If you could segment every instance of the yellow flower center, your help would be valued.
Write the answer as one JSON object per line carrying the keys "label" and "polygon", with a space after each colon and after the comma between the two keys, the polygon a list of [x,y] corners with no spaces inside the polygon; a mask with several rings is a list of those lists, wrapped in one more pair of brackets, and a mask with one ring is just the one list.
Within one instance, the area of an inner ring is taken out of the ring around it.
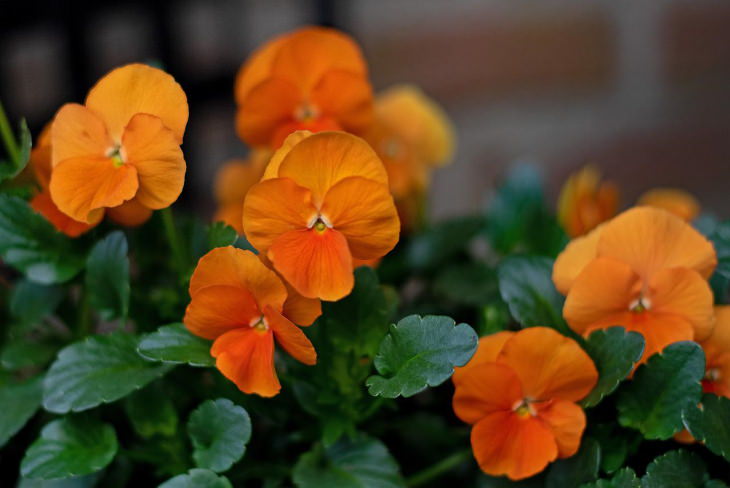
{"label": "yellow flower center", "polygon": [[122,149],[120,145],[116,145],[112,147],[107,151],[107,157],[111,159],[115,167],[121,167],[125,163],[124,159],[122,155]]}
{"label": "yellow flower center", "polygon": [[714,382],[718,381],[720,378],[720,372],[717,368],[712,368],[707,370],[705,375],[705,379],[709,381]]}
{"label": "yellow flower center", "polygon": [[255,318],[250,322],[250,326],[259,332],[264,332],[268,330],[269,328],[268,324],[264,316],[262,314],[262,316]]}
{"label": "yellow flower center", "polygon": [[304,102],[295,110],[294,117],[297,121],[304,122],[308,122],[313,120],[319,117],[319,109],[314,105],[308,102]]}
{"label": "yellow flower center", "polygon": [[536,412],[529,399],[525,398],[516,402],[513,407],[513,411],[521,418],[525,418],[535,416]]}
{"label": "yellow flower center", "polygon": [[650,309],[651,309],[651,302],[647,297],[641,296],[629,304],[629,310],[634,313],[642,313]]}
{"label": "yellow flower center", "polygon": [[320,233],[322,233],[328,228],[332,228],[331,222],[323,215],[315,215],[310,221],[307,227],[315,230]]}

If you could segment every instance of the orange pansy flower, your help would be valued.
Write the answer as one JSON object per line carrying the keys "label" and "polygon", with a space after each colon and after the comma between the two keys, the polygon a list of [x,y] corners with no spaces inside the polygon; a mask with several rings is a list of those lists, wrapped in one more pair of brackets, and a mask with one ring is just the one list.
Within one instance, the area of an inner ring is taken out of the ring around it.
{"label": "orange pansy flower", "polygon": [[304,298],[288,291],[283,281],[252,252],[229,247],[216,248],[201,258],[191,278],[190,285],[191,301],[187,308],[183,321],[190,332],[201,337],[214,340],[210,354],[216,358],[216,367],[242,391],[268,397],[276,395],[281,389],[274,366],[275,341],[294,358],[308,365],[316,364],[316,353],[310,341],[297,325],[308,326],[322,313],[319,301]]}
{"label": "orange pansy flower", "polygon": [[706,280],[714,270],[717,260],[712,244],[687,223],[666,211],[649,207],[636,207],[625,212],[599,227],[589,234],[570,243],[554,263],[553,279],[558,289],[567,296],[563,311],[564,317],[573,330],[585,336],[596,330],[618,325],[642,334],[647,342],[642,362],[671,343],[684,340],[704,340],[711,332],[714,324],[712,292]]}
{"label": "orange pansy flower", "polygon": [[696,198],[688,192],[680,189],[668,188],[657,188],[644,193],[639,199],[637,204],[660,208],[668,211],[689,222],[698,216],[700,212],[700,205]]}
{"label": "orange pansy flower", "polygon": [[116,218],[139,220],[153,210],[167,207],[177,199],[183,187],[186,166],[180,147],[188,117],[187,96],[171,76],[158,69],[140,64],[131,64],[112,71],[100,80],[88,94],[85,105],[66,104],[58,112],[52,124],[52,171],[50,183],[50,192],[54,202],[62,212],[78,221],[92,222],[100,218],[106,209],[129,205],[117,213]]}
{"label": "orange pansy flower", "polygon": [[276,38],[255,51],[238,73],[235,88],[235,96],[238,107],[237,128],[240,137],[250,145],[277,148],[290,133],[296,130],[307,129],[314,132],[326,130],[344,130],[357,134],[363,132],[373,122],[372,89],[368,79],[367,67],[359,48],[349,36],[333,29],[318,27],[305,27]]}
{"label": "orange pansy flower", "polygon": [[264,170],[272,154],[267,150],[254,150],[246,160],[232,160],[226,163],[218,170],[215,180],[215,195],[218,207],[214,217],[214,221],[221,221],[234,228],[239,234],[243,234],[243,204],[248,190],[262,178]]}
{"label": "orange pansy flower", "polygon": [[593,389],[598,379],[598,373],[591,359],[574,341],[546,327],[532,327],[516,332],[501,332],[481,339],[475,355],[466,366],[456,369],[453,378],[455,389],[453,408],[459,418],[472,426],[471,442],[474,455],[481,469],[489,475],[505,475],[514,480],[524,479],[540,472],[553,460],[572,456],[577,452],[586,423],[585,413],[577,403]]}
{"label": "orange pansy flower", "polygon": [[246,236],[250,243],[270,260],[276,270],[304,297],[337,300],[347,295],[353,287],[353,258],[364,260],[380,258],[394,247],[398,240],[400,227],[396,210],[388,188],[388,180],[382,163],[367,143],[358,137],[342,132],[322,132],[310,135],[295,132],[273,156],[264,174],[264,179],[249,190],[244,204],[243,225]]}
{"label": "orange pansy flower", "polygon": [[30,156],[30,164],[41,191],[31,199],[30,206],[44,217],[59,231],[70,237],[77,237],[86,232],[100,222],[101,216],[91,223],[77,221],[60,211],[51,198],[49,187],[52,169],[51,162],[51,125],[47,124],[39,136]]}
{"label": "orange pansy flower", "polygon": [[618,189],[612,182],[601,182],[601,176],[595,167],[589,165],[584,167],[578,172],[570,176],[561,191],[558,202],[558,219],[570,237],[576,237],[584,234],[615,215],[618,207]]}
{"label": "orange pansy flower", "polygon": [[704,392],[726,397],[730,398],[730,305],[715,306],[715,326],[711,335],[700,343],[705,353],[706,361],[706,375],[702,382]]}

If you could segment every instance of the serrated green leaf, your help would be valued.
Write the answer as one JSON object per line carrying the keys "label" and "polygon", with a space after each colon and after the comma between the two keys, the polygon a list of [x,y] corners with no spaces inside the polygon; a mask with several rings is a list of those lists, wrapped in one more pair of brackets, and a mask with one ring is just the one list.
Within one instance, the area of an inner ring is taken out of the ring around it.
{"label": "serrated green leaf", "polygon": [[205,469],[192,469],[186,474],[182,474],[174,477],[160,485],[158,488],[232,488],[230,481],[224,476],[220,476],[212,471]]}
{"label": "serrated green leaf", "polygon": [[630,468],[627,467],[620,470],[609,480],[599,480],[595,482],[582,485],[581,488],[641,488],[642,486],[641,480],[637,477],[635,472]]}
{"label": "serrated green leaf", "polygon": [[702,488],[708,477],[705,465],[701,458],[695,454],[684,450],[675,450],[667,453],[656,458],[647,466],[646,473],[642,479],[642,488]]}
{"label": "serrated green leaf", "polygon": [[20,430],[36,412],[40,406],[42,397],[42,377],[37,377],[21,383],[15,384],[7,384],[0,387],[0,421],[0,447],[6,444],[8,440]]}
{"label": "serrated green leaf", "polygon": [[21,463],[21,474],[27,478],[54,479],[81,476],[96,472],[104,468],[113,460],[118,448],[117,438],[113,427],[90,417],[73,416],[52,421],[43,428],[39,438],[30,446]]}
{"label": "serrated green leaf", "polygon": [[620,382],[628,376],[634,365],[642,356],[645,342],[641,334],[634,332],[628,332],[620,326],[593,332],[586,342],[584,347],[593,360],[598,370],[599,376],[598,382],[592,391],[582,402],[584,407],[591,407],[597,405],[606,396],[611,394],[618,386]]}
{"label": "serrated green leaf", "polygon": [[619,391],[617,403],[621,425],[639,430],[648,439],[668,439],[682,428],[682,411],[700,401],[701,388],[700,381],[704,375],[705,367],[704,353],[699,345],[693,342],[685,341],[669,345],[660,353],[653,356],[635,372],[634,379]]}
{"label": "serrated green leaf", "polygon": [[452,318],[441,316],[430,316],[422,317],[413,315],[403,319],[396,325],[391,325],[391,330],[381,344],[375,363],[376,369],[381,376],[371,376],[366,382],[370,395],[391,398],[412,396],[430,386],[436,386],[447,380],[453,373],[455,366],[464,366],[476,351],[478,338],[474,330],[467,324],[456,325]]}
{"label": "serrated green leaf", "polygon": [[71,279],[83,268],[84,262],[71,240],[55,230],[42,216],[34,212],[25,201],[17,197],[6,195],[0,195],[0,257],[9,265],[24,273],[31,280],[43,284],[62,283]]}
{"label": "serrated green leaf", "polygon": [[128,247],[125,235],[120,231],[114,231],[94,245],[87,259],[86,268],[85,284],[91,307],[95,309],[103,320],[110,320],[118,318],[126,319],[129,307],[130,289]]}
{"label": "serrated green leaf", "polygon": [[499,293],[496,274],[494,270],[485,264],[477,262],[473,263],[456,264],[446,268],[438,274],[434,283],[434,292],[459,305],[475,306],[480,307],[499,299]]}
{"label": "serrated green leaf", "polygon": [[35,326],[44,318],[54,312],[63,297],[63,289],[55,285],[45,285],[33,282],[26,279],[21,279],[15,285],[11,293],[9,303],[9,308],[11,316],[23,326],[28,327]]}
{"label": "serrated green leaf", "polygon": [[47,410],[57,413],[77,412],[92,408],[102,403],[108,403],[119,399],[140,388],[169,371],[171,365],[161,365],[147,361],[137,353],[137,340],[135,336],[120,331],[109,335],[90,336],[83,341],[72,344],[61,350],[48,372],[44,381],[43,407]]}
{"label": "serrated green leaf", "polygon": [[483,230],[485,223],[482,216],[465,216],[440,222],[429,229],[413,237],[405,251],[408,265],[412,268],[418,270],[426,270],[437,269],[456,255],[464,252],[473,238]]}
{"label": "serrated green leaf", "polygon": [[718,455],[723,456],[726,460],[730,460],[730,399],[711,394],[707,394],[702,397],[702,402],[699,407],[693,404],[688,406],[683,413],[684,424],[691,434],[698,440],[702,442],[713,452]]}
{"label": "serrated green leaf", "polygon": [[158,383],[154,383],[133,393],[126,398],[124,403],[125,411],[130,420],[135,431],[143,438],[149,438],[155,435],[170,436],[174,435],[177,429],[178,417],[174,404],[163,388]]}
{"label": "serrated green leaf", "polygon": [[531,256],[511,256],[504,259],[499,266],[497,271],[500,294],[509,307],[511,314],[522,327],[543,326],[553,327],[568,336],[573,335],[562,317],[564,298],[557,290],[552,280],[553,260],[545,257]]}
{"label": "serrated green leaf", "polygon": [[211,341],[200,338],[191,334],[182,323],[161,326],[156,332],[145,335],[139,343],[138,353],[149,360],[175,364],[181,364],[185,363],[194,366],[206,367],[215,365],[215,359],[210,355]]}
{"label": "serrated green leaf", "polygon": [[207,230],[208,242],[208,246],[210,250],[219,247],[223,247],[232,245],[238,240],[238,234],[234,228],[222,222],[214,222],[213,224],[209,225]]}
{"label": "serrated green leaf", "polygon": [[299,488],[400,488],[405,486],[399,472],[398,466],[384,445],[378,440],[362,436],[354,440],[344,439],[339,441],[327,449],[319,445],[299,458],[293,470],[292,477],[295,486]]}
{"label": "serrated green leaf", "polygon": [[599,444],[594,439],[586,438],[582,442],[579,451],[572,457],[556,461],[550,467],[547,472],[545,488],[560,488],[572,486],[579,486],[584,483],[595,480],[597,478],[601,460],[601,450]]}
{"label": "serrated green leaf", "polygon": [[251,423],[250,418],[246,410],[227,399],[218,399],[205,401],[191,414],[187,426],[188,432],[194,448],[193,457],[196,465],[201,468],[206,468],[216,472],[222,472],[227,470],[244,455],[246,447],[251,435]]}

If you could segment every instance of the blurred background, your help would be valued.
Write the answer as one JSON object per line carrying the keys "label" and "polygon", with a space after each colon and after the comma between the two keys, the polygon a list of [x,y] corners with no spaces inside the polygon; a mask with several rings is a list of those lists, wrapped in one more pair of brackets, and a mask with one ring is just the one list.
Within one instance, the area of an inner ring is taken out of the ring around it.
{"label": "blurred background", "polygon": [[189,98],[191,116],[183,147],[189,167],[182,204],[201,213],[213,212],[212,183],[216,169],[228,159],[248,153],[235,134],[232,87],[235,73],[252,49],[274,35],[305,24],[333,25],[350,33],[362,44],[376,91],[398,82],[414,82],[444,106],[456,125],[459,141],[456,163],[437,172],[431,192],[431,214],[437,218],[468,212],[481,206],[506,168],[516,160],[531,160],[543,167],[553,201],[568,174],[591,161],[622,188],[622,204],[629,205],[646,189],[657,186],[682,186],[696,195],[704,206],[727,218],[730,213],[730,5],[726,0],[550,0],[191,0],[66,1],[0,0],[0,97],[12,119],[26,117],[35,135],[65,101],[81,102],[91,85],[111,68],[133,61],[159,62],[181,83]]}

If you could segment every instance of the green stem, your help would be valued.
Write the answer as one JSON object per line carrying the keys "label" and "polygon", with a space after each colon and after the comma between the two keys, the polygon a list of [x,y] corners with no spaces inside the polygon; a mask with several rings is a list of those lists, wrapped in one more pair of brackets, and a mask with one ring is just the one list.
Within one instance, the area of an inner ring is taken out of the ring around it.
{"label": "green stem", "polygon": [[181,240],[175,224],[173,215],[170,206],[161,210],[161,214],[166,236],[172,252],[174,262],[178,272],[183,273],[185,272],[186,262]]}
{"label": "green stem", "polygon": [[472,456],[471,449],[467,449],[455,453],[428,468],[413,475],[406,479],[406,486],[410,487],[414,487],[422,485],[443,474],[451,470]]}
{"label": "green stem", "polygon": [[79,305],[79,311],[76,334],[79,339],[84,338],[92,332],[92,319],[87,290],[85,288],[80,292],[82,293]]}
{"label": "green stem", "polygon": [[14,135],[1,102],[0,103],[0,138],[1,136],[10,159],[13,163],[18,164],[20,157],[20,151]]}

